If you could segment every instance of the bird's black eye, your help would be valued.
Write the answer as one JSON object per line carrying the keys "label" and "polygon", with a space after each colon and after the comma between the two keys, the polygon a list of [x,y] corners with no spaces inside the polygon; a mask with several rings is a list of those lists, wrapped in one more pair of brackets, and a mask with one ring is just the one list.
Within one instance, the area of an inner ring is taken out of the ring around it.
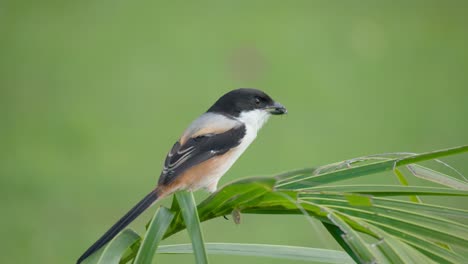
{"label": "bird's black eye", "polygon": [[261,104],[261,102],[260,98],[256,97],[255,98],[255,103],[257,106]]}

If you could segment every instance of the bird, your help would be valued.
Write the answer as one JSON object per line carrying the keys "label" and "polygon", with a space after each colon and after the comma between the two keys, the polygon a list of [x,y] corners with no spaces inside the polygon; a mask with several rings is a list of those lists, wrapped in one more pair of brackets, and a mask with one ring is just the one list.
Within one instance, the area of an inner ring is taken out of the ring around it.
{"label": "bird", "polygon": [[165,159],[163,168],[156,187],[150,192],[118,221],[81,255],[77,261],[78,264],[100,249],[142,213],[160,199],[168,196],[180,190],[193,191],[204,189],[211,193],[217,190],[218,181],[229,169],[254,140],[258,132],[267,121],[271,115],[281,115],[287,113],[287,109],[281,104],[275,101],[263,91],[251,88],[240,88],[228,92],[220,97],[210,108],[191,123],[172,147]]}

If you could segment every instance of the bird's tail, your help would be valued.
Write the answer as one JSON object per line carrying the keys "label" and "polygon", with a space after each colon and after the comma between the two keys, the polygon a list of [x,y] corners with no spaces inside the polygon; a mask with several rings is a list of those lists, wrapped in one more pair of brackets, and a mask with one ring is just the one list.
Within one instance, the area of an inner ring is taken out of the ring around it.
{"label": "bird's tail", "polygon": [[147,195],[119,220],[100,238],[89,248],[83,253],[78,260],[76,264],[79,264],[88,257],[98,250],[108,242],[113,239],[116,235],[149,207],[157,200],[159,195],[157,190],[154,190]]}

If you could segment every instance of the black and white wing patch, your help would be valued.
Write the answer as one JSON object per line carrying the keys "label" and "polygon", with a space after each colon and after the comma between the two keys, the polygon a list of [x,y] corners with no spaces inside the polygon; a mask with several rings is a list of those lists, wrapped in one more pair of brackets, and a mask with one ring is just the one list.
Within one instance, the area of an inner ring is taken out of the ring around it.
{"label": "black and white wing patch", "polygon": [[224,154],[233,148],[239,145],[246,132],[246,129],[244,125],[239,125],[228,130],[222,133],[214,134],[205,134],[187,139],[185,143],[181,146],[180,141],[176,142],[167,156],[164,164],[164,168],[159,179],[158,185],[168,185],[186,170],[215,156]]}

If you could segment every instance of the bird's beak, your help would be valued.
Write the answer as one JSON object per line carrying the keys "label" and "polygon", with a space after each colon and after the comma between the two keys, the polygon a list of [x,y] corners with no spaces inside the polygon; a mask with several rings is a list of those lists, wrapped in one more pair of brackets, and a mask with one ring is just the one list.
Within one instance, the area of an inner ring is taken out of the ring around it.
{"label": "bird's beak", "polygon": [[277,102],[276,102],[271,106],[267,107],[266,109],[270,114],[275,115],[280,115],[285,114],[287,113],[287,109],[284,106]]}

